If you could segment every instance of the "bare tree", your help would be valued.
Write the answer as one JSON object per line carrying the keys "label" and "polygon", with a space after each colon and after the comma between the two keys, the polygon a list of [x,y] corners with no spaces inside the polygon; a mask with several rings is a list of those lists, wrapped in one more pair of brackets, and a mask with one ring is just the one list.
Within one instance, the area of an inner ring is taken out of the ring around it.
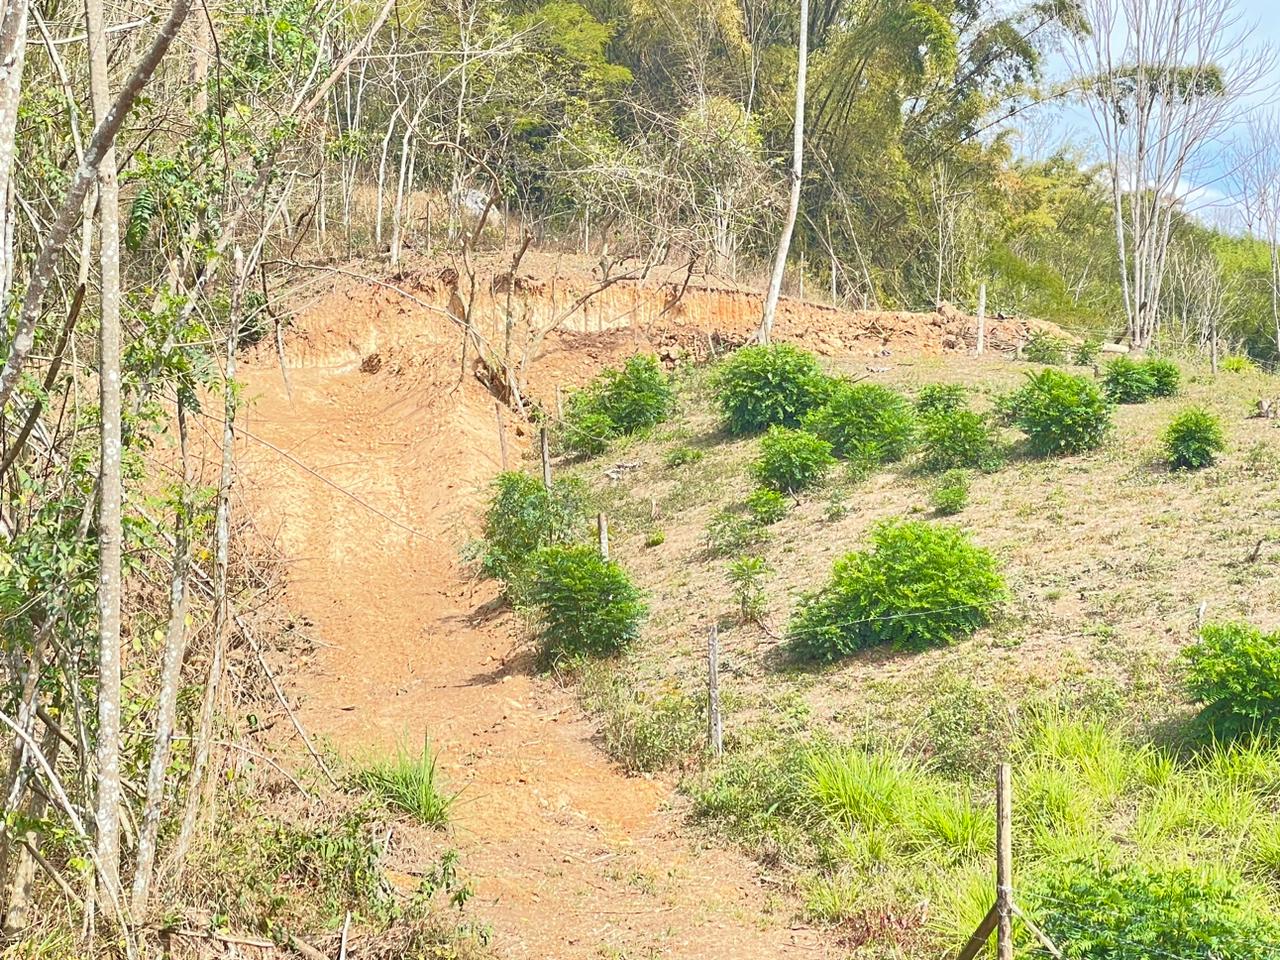
{"label": "bare tree", "polygon": [[1276,151],[1277,139],[1280,135],[1280,117],[1272,111],[1250,118],[1248,136],[1237,150],[1236,165],[1236,185],[1245,227],[1251,235],[1266,244],[1269,252],[1269,292],[1275,341],[1280,354],[1280,155]]}
{"label": "bare tree", "polygon": [[788,210],[774,263],[773,270],[764,306],[762,319],[757,338],[762,343],[769,343],[782,285],[785,268],[799,207],[803,166],[805,93],[807,75],[809,0],[800,0],[800,16],[796,97],[792,167],[790,171],[791,190]]}
{"label": "bare tree", "polygon": [[1138,348],[1150,347],[1159,326],[1162,288],[1170,242],[1177,220],[1195,203],[1197,187],[1209,186],[1208,149],[1228,125],[1238,118],[1274,59],[1269,48],[1251,48],[1242,42],[1245,27],[1233,0],[1083,0],[1082,8],[1091,30],[1074,35],[1068,53],[1080,90],[1095,123],[1108,168],[1128,339]]}

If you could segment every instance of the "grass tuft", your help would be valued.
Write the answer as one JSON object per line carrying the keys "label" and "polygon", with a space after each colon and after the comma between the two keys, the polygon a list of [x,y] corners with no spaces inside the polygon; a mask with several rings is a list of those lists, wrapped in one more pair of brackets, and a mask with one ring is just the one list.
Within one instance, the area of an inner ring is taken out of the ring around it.
{"label": "grass tuft", "polygon": [[354,783],[389,807],[411,815],[425,826],[441,828],[447,825],[458,794],[446,791],[442,785],[438,770],[439,753],[432,751],[428,740],[424,739],[421,751],[415,754],[400,746],[393,756],[377,761],[354,775]]}

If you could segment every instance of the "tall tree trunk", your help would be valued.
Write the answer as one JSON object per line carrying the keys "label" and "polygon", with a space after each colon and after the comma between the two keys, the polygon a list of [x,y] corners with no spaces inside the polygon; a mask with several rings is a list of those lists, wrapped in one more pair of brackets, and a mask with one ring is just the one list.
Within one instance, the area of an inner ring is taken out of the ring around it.
{"label": "tall tree trunk", "polygon": [[[120,776],[121,672],[120,650],[122,569],[121,366],[119,197],[114,147],[108,144],[98,170],[101,295],[99,334],[100,426],[100,461],[98,518],[99,566],[98,589],[99,642],[97,780],[96,817],[97,825],[97,852],[102,882],[113,900],[119,891],[121,781]],[[85,0],[91,95],[97,125],[106,124],[111,106],[106,37],[102,0]]]}
{"label": "tall tree trunk", "polygon": [[14,0],[7,4],[0,25],[0,314],[5,312],[14,269],[14,229],[17,207],[12,175],[16,156],[16,127],[26,46],[28,7],[26,0]]}
{"label": "tall tree trunk", "polygon": [[805,96],[807,73],[809,0],[800,0],[800,23],[793,152],[793,161],[790,173],[791,186],[789,206],[778,248],[757,339],[761,344],[767,344],[770,340],[783,280],[786,263],[798,213],[803,167]]}

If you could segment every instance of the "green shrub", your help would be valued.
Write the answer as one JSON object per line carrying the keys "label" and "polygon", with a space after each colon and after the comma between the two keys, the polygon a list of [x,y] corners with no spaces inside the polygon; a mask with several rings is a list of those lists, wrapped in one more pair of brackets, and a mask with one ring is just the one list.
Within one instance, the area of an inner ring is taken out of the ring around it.
{"label": "green shrub", "polygon": [[773,425],[795,426],[808,411],[821,403],[828,389],[827,380],[813,355],[788,344],[772,344],[765,346],[748,346],[740,349],[720,363],[711,380],[718,404],[726,419],[729,431],[735,435],[762,431]]}
{"label": "green shrub", "polygon": [[1159,867],[1130,862],[1119,865],[1076,861],[1051,868],[1027,894],[1036,922],[1061,949],[1065,960],[1150,960],[1157,957],[1176,957],[1180,960],[1273,960],[1280,937],[1280,926],[1274,919],[1260,915],[1243,882],[1211,868],[1187,866]]}
{"label": "green shrub", "polygon": [[1199,469],[1213,464],[1218,454],[1226,450],[1226,442],[1222,427],[1218,418],[1203,408],[1191,407],[1178,414],[1167,427],[1162,436],[1162,443],[1166,458],[1173,469]]}
{"label": "green shrub", "polygon": [[1164,398],[1175,396],[1178,392],[1181,384],[1181,372],[1177,364],[1169,360],[1161,358],[1149,358],[1142,362],[1152,381],[1151,397]]}
{"label": "green shrub", "polygon": [[1274,729],[1280,717],[1280,632],[1266,633],[1245,623],[1218,623],[1205,625],[1199,641],[1183,652],[1186,685],[1193,699],[1204,705],[1203,715],[1219,733],[1232,736],[1254,730]]}
{"label": "green shrub", "polygon": [[1221,370],[1227,372],[1235,374],[1242,374],[1250,371],[1254,369],[1255,365],[1252,359],[1246,356],[1238,355],[1233,355],[1222,358],[1219,365]]}
{"label": "green shrub", "polygon": [[665,542],[665,533],[662,529],[656,528],[649,531],[646,535],[644,543],[646,547],[651,548],[659,546]]}
{"label": "green shrub", "polygon": [[532,558],[526,602],[538,618],[540,654],[544,663],[552,663],[566,657],[611,655],[627,647],[637,638],[646,609],[641,593],[632,583],[625,570],[614,561],[602,559],[595,547],[555,545],[540,549]]}
{"label": "green shrub", "polygon": [[789,508],[789,503],[786,497],[780,492],[765,487],[761,487],[752,492],[746,499],[745,505],[752,518],[758,523],[766,526],[778,522],[786,516]]}
{"label": "green shrub", "polygon": [[921,465],[928,470],[947,470],[957,468],[977,469],[987,471],[998,469],[1004,457],[996,431],[984,416],[968,409],[957,409],[932,414],[923,418],[921,424]]}
{"label": "green shrub", "polygon": [[1056,369],[1047,369],[1028,375],[1028,382],[1010,398],[1009,405],[1016,423],[1027,434],[1031,451],[1040,456],[1076,453],[1095,448],[1102,443],[1112,427],[1111,408],[1093,380]]}
{"label": "green shrub", "polygon": [[604,453],[613,441],[621,435],[615,423],[605,414],[590,410],[587,404],[571,400],[567,408],[558,435],[558,446],[564,452],[586,456],[597,456]]}
{"label": "green shrub", "polygon": [[838,456],[870,463],[892,462],[902,459],[911,448],[916,434],[916,419],[911,405],[903,395],[889,388],[876,384],[843,381],[833,385],[828,401],[805,417],[804,427],[827,441]]}
{"label": "green shrub", "polygon": [[834,461],[829,442],[805,431],[781,426],[771,426],[760,442],[760,455],[752,466],[753,475],[764,486],[775,491],[795,493],[819,484]]}
{"label": "green shrub", "polygon": [[583,390],[572,395],[565,413],[561,442],[568,451],[592,455],[600,453],[618,436],[630,435],[653,426],[669,417],[675,406],[675,393],[657,357],[638,355],[628,359],[621,368],[607,368]]}
{"label": "green shrub", "polygon": [[1080,344],[1076,345],[1072,358],[1074,363],[1081,366],[1090,366],[1096,362],[1100,355],[1102,343],[1099,338],[1090,336],[1085,338]]}
{"label": "green shrub", "polygon": [[764,557],[744,555],[736,559],[729,564],[727,576],[738,608],[741,621],[745,623],[758,623],[762,621],[767,608],[767,599],[764,588],[764,580],[772,572]]}
{"label": "green shrub", "polygon": [[654,693],[636,689],[615,675],[600,681],[584,681],[585,698],[591,710],[603,716],[600,732],[607,752],[628,773],[650,773],[686,766],[700,754],[705,736],[705,713],[702,703],[678,689],[673,688]]}
{"label": "green shrub", "polygon": [[1103,383],[1106,394],[1112,402],[1122,404],[1135,404],[1145,402],[1153,397],[1156,387],[1154,373],[1146,362],[1136,361],[1124,355],[1113,359],[1106,365],[1103,376]]}
{"label": "green shrub", "polygon": [[476,546],[482,572],[487,576],[503,581],[508,587],[520,580],[533,553],[542,546],[574,539],[582,525],[584,496],[581,486],[573,480],[556,480],[549,492],[538,479],[517,471],[500,473],[494,482],[492,494],[482,527],[482,539]]}
{"label": "green shrub", "polygon": [[931,492],[930,501],[935,511],[942,515],[953,515],[964,509],[968,502],[969,494],[969,479],[965,471],[958,469],[951,469],[942,474]]}
{"label": "green shrub", "polygon": [[745,549],[759,544],[768,539],[768,533],[764,525],[751,516],[743,516],[736,510],[727,507],[714,515],[708,524],[706,535],[707,550],[714,556],[723,556],[740,552]]}
{"label": "green shrub", "polygon": [[835,563],[829,584],[802,599],[788,629],[792,650],[801,658],[830,661],[874,645],[889,644],[898,649],[918,649],[957,642],[988,622],[990,609],[1005,596],[1005,584],[991,553],[972,544],[965,534],[951,527],[912,520],[882,522],[872,533],[873,549],[849,554]]}
{"label": "green shrub", "polygon": [[1061,365],[1067,362],[1070,345],[1065,339],[1051,335],[1043,331],[1035,331],[1031,335],[1023,351],[1024,359],[1033,362],[1051,365]]}
{"label": "green shrub", "polygon": [[666,466],[673,468],[701,461],[704,457],[704,451],[688,446],[680,446],[670,450],[663,460]]}
{"label": "green shrub", "polygon": [[916,411],[922,418],[933,414],[948,413],[964,408],[967,403],[968,390],[962,385],[954,384],[933,383],[924,385],[916,395],[915,404]]}
{"label": "green shrub", "polygon": [[400,746],[392,758],[381,760],[355,774],[353,782],[390,807],[410,814],[422,824],[432,827],[444,827],[449,821],[451,809],[457,797],[457,793],[449,793],[442,787],[438,773],[438,753],[433,753],[425,738],[420,753],[414,754]]}

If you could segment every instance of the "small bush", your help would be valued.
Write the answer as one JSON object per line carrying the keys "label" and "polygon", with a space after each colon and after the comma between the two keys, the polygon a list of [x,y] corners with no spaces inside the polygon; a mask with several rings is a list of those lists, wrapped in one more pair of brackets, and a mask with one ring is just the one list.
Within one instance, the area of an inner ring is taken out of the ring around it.
{"label": "small bush", "polygon": [[946,470],[962,468],[992,471],[999,467],[1004,457],[997,433],[985,417],[967,408],[932,414],[922,419],[921,436],[921,465],[928,470]]}
{"label": "small bush", "polygon": [[1090,366],[1096,362],[1100,356],[1102,343],[1100,339],[1091,336],[1084,339],[1080,344],[1076,345],[1072,358],[1074,363],[1081,366]]}
{"label": "small bush", "polygon": [[559,448],[567,453],[591,457],[602,455],[621,434],[616,425],[607,415],[587,409],[586,404],[580,404],[571,400],[566,410],[564,420],[561,424],[558,439]]}
{"label": "small bush", "polygon": [[834,463],[830,443],[806,431],[773,425],[761,440],[759,456],[752,466],[753,475],[765,487],[781,492],[798,492],[814,486],[821,482],[830,466]]}
{"label": "small bush", "polygon": [[969,476],[962,470],[954,469],[947,471],[941,475],[931,493],[930,501],[935,511],[944,516],[957,514],[968,504],[969,492]]}
{"label": "small bush", "polygon": [[646,610],[641,593],[632,583],[625,570],[614,561],[601,558],[596,548],[584,545],[572,546],[555,545],[540,549],[532,558],[526,602],[538,617],[540,654],[544,662],[554,662],[566,657],[612,655],[627,647],[637,638]]}
{"label": "small bush", "polygon": [[668,418],[675,408],[675,394],[668,377],[656,357],[639,355],[628,359],[621,368],[606,369],[588,386],[571,397],[565,413],[561,442],[569,451],[592,455],[600,453],[618,436],[630,435],[649,428]]}
{"label": "small bush", "polygon": [[517,471],[500,473],[493,483],[493,492],[483,523],[481,540],[476,547],[482,572],[511,586],[521,579],[531,556],[540,547],[573,539],[582,524],[584,495],[580,485],[571,480],[557,480],[548,492],[539,479]]}
{"label": "small bush", "polygon": [[762,431],[772,425],[795,426],[808,411],[822,402],[827,390],[827,380],[813,355],[788,344],[774,344],[766,346],[745,346],[720,363],[711,381],[719,407],[726,418],[729,431],[735,435]]}
{"label": "small bush", "polygon": [[1218,418],[1203,408],[1193,407],[1183,411],[1176,416],[1163,433],[1162,442],[1166,458],[1173,469],[1199,469],[1213,464],[1217,456],[1227,448],[1222,426]]}
{"label": "small bush", "polygon": [[1181,960],[1271,960],[1275,955],[1275,944],[1280,941],[1280,923],[1257,913],[1256,900],[1249,897],[1243,881],[1203,867],[1156,867],[1134,862],[1117,865],[1075,861],[1050,869],[1028,894],[1036,919],[1047,935],[1061,947],[1065,960],[1147,960],[1154,957],[1177,957]]}
{"label": "small bush", "polygon": [[1150,358],[1142,362],[1152,381],[1151,397],[1164,398],[1175,396],[1178,392],[1181,384],[1181,372],[1178,366],[1170,360],[1159,358]]}
{"label": "small bush", "polygon": [[1231,736],[1256,730],[1274,729],[1280,717],[1280,633],[1265,633],[1245,623],[1206,624],[1198,642],[1183,652],[1187,690],[1197,702],[1204,704],[1203,715],[1220,734]]}
{"label": "small bush", "polygon": [[936,414],[949,413],[964,408],[967,403],[967,390],[963,385],[935,383],[923,385],[917,394],[915,401],[916,412],[922,417]]}
{"label": "small bush", "polygon": [[1054,369],[1047,369],[1028,375],[1028,382],[1010,398],[1009,404],[1016,423],[1027,434],[1031,451],[1040,456],[1076,453],[1095,448],[1101,444],[1112,427],[1110,406],[1094,382],[1088,378]]}
{"label": "small bush", "polygon": [[1031,335],[1023,351],[1023,356],[1027,361],[1051,365],[1061,365],[1067,362],[1070,345],[1065,339],[1051,335],[1043,331],[1035,331]]}
{"label": "small bush", "polygon": [[601,733],[607,753],[628,773],[651,773],[685,766],[700,754],[705,728],[705,714],[701,703],[678,689],[668,689],[653,693],[635,689],[615,676],[600,683],[584,684],[586,701],[593,711],[603,715]]}
{"label": "small bush", "polygon": [[741,621],[745,623],[761,623],[767,608],[767,599],[764,589],[764,580],[772,572],[765,558],[757,556],[741,556],[728,565],[728,578]]}
{"label": "small bush", "polygon": [[388,806],[411,815],[424,825],[438,828],[447,825],[457,793],[450,794],[442,788],[438,774],[438,753],[434,753],[425,739],[420,753],[415,754],[401,747],[392,758],[380,761],[357,773],[353,779],[355,784],[368,792]]}
{"label": "small bush", "polygon": [[680,446],[670,450],[663,460],[666,466],[673,468],[701,461],[704,457],[704,451],[688,446]]}
{"label": "small bush", "polygon": [[1250,371],[1254,369],[1255,365],[1252,359],[1246,356],[1240,355],[1233,355],[1222,358],[1219,365],[1220,369],[1223,371],[1235,374],[1242,374]]}
{"label": "small bush", "polygon": [[758,523],[766,526],[778,522],[786,516],[789,506],[787,498],[777,491],[765,487],[761,487],[754,491],[746,498],[745,505],[752,518]]}
{"label": "small bush", "polygon": [[708,525],[706,533],[707,550],[714,556],[724,556],[740,552],[750,547],[758,545],[768,539],[768,530],[752,516],[744,516],[732,509],[723,509],[713,516]]}
{"label": "small bush", "polygon": [[1106,365],[1103,376],[1104,391],[1112,402],[1122,404],[1134,404],[1146,402],[1153,396],[1156,387],[1154,374],[1146,362],[1136,361],[1124,355],[1112,360]]}
{"label": "small bush", "polygon": [[957,642],[988,622],[990,609],[1005,596],[1005,585],[993,556],[952,527],[911,520],[882,522],[872,533],[873,549],[849,554],[835,564],[829,584],[803,599],[789,626],[789,641],[800,658],[830,661],[868,647],[887,643],[899,649],[918,649]]}
{"label": "small bush", "polygon": [[901,459],[910,451],[916,435],[916,419],[911,405],[903,395],[879,384],[840,382],[833,387],[826,403],[809,414],[804,421],[804,427],[827,441],[838,456],[870,463],[893,462]]}
{"label": "small bush", "polygon": [[659,546],[665,542],[665,532],[661,529],[656,528],[649,531],[646,535],[644,543],[647,548],[654,548]]}

